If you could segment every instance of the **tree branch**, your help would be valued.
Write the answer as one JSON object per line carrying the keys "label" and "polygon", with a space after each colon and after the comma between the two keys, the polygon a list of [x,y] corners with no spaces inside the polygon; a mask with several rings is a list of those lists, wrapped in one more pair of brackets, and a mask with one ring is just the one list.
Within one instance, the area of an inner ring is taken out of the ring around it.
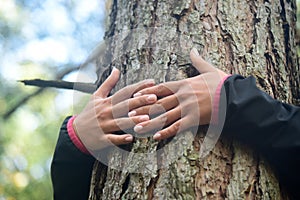
{"label": "tree branch", "polygon": [[87,93],[93,93],[97,88],[97,86],[95,84],[91,83],[73,82],[63,81],[60,80],[56,81],[50,80],[32,79],[34,80],[24,80],[18,81],[23,83],[26,85],[36,86],[44,88],[47,87],[52,87],[66,89],[70,89],[79,91]]}
{"label": "tree branch", "polygon": [[[95,50],[92,51],[91,55],[87,58],[85,62],[76,67],[67,67],[62,71],[56,75],[56,79],[61,80],[68,74],[81,69],[81,70],[85,68],[90,63],[94,61],[96,57],[97,54],[101,54],[101,53],[105,48],[104,43],[102,43],[96,47]],[[54,83],[55,81],[50,81],[53,85],[57,85],[56,89],[57,88],[61,88],[77,90],[88,93],[91,93],[97,89],[97,85],[96,84],[86,83],[74,83],[70,82],[68,83],[65,81],[57,81],[55,82],[59,82],[59,85],[58,83]],[[14,112],[31,98],[38,95],[39,94],[43,91],[44,91],[45,87],[55,87],[53,86],[45,86],[41,88],[40,88],[31,94],[28,94],[30,95],[24,97],[3,115],[3,119],[8,119]],[[60,84],[66,84],[68,88],[64,87],[58,87],[62,85]],[[25,83],[26,80],[22,81],[20,82],[22,82],[26,85],[31,85]],[[44,82],[43,85],[44,83],[49,81],[40,80],[40,81]]]}
{"label": "tree branch", "polygon": [[29,99],[40,94],[45,88],[39,88],[39,89],[32,93],[33,94],[28,95],[23,98],[11,108],[3,115],[3,119],[6,120],[21,106],[26,103]]}
{"label": "tree branch", "polygon": [[[37,96],[38,95],[45,90],[45,87],[41,88],[40,88],[31,94],[28,95],[19,100],[14,106],[4,113],[3,118],[5,120],[6,120],[20,107],[33,97]],[[64,71],[62,71],[56,75],[56,79],[62,79],[67,75],[71,73],[80,69],[82,69],[86,66],[80,65],[76,67],[67,67],[62,70]]]}

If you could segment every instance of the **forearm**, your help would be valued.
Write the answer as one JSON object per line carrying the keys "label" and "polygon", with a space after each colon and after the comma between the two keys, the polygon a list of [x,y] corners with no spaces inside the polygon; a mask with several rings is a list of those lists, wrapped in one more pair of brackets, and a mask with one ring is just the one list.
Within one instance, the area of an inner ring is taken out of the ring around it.
{"label": "forearm", "polygon": [[286,104],[276,100],[256,87],[255,79],[250,77],[245,79],[243,77],[235,75],[227,79],[224,84],[227,102],[226,118],[223,130],[224,134],[229,134],[236,138],[254,145],[260,148],[298,148],[300,143],[300,108],[295,106]]}
{"label": "forearm", "polygon": [[224,82],[224,86],[226,93],[227,104],[226,118],[223,130],[223,136],[228,136],[251,146],[256,149],[268,159],[270,163],[275,169],[282,183],[292,195],[298,198],[300,197],[300,192],[298,189],[298,180],[300,176],[300,156],[300,108],[295,106],[286,104],[276,100],[260,90],[256,87],[254,78],[244,78],[240,76],[233,76]]}
{"label": "forearm", "polygon": [[53,159],[51,166],[51,175],[54,193],[54,199],[87,199],[89,188],[92,170],[95,159],[90,155],[84,153],[79,150],[70,139],[67,129],[67,123],[70,118],[68,117],[63,123],[60,132]]}

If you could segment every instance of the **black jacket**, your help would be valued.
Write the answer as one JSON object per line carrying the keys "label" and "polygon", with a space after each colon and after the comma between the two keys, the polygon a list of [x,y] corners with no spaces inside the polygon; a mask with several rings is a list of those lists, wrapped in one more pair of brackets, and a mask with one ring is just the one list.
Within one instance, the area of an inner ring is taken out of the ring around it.
{"label": "black jacket", "polygon": [[67,123],[70,117],[67,117],[64,121],[60,131],[51,166],[51,176],[53,187],[55,200],[84,200],[88,199],[89,189],[93,164],[95,160],[92,156],[83,153],[74,145],[69,136],[67,130]]}
{"label": "black jacket", "polygon": [[[270,162],[275,168],[281,182],[296,199],[300,199],[300,191],[297,187],[300,176],[300,108],[295,106],[286,104],[276,100],[271,97],[257,88],[253,77],[247,78],[237,75],[235,75],[228,78],[224,83],[223,88],[226,90],[220,95],[226,95],[227,102],[225,106],[227,107],[225,122],[222,135],[231,137],[248,144],[259,150]],[[92,168],[94,162],[94,158],[79,151],[74,145],[70,139],[67,132],[67,122],[69,118],[67,118],[62,125],[54,155],[51,168],[51,174],[54,191],[54,199],[59,200],[83,200],[88,198]]]}
{"label": "black jacket", "polygon": [[227,99],[227,106],[226,119],[222,133],[224,136],[229,135],[242,142],[249,144],[260,152],[268,159],[270,163],[275,169],[280,180],[281,185],[293,195],[293,199],[300,199],[300,191],[298,188],[300,176],[300,107],[291,105],[275,100],[267,94],[256,87],[255,80],[252,76],[245,79],[241,76],[236,75],[231,77],[224,83]]}

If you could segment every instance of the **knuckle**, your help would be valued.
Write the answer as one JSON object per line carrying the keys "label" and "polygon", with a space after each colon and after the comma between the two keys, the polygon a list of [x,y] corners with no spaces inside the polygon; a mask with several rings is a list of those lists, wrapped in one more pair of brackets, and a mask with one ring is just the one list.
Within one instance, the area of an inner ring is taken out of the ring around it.
{"label": "knuckle", "polygon": [[137,108],[131,111],[135,111],[135,115],[138,115],[143,114],[143,108]]}
{"label": "knuckle", "polygon": [[116,119],[114,121],[117,127],[118,127],[121,131],[123,126],[124,128],[124,124],[122,120]]}
{"label": "knuckle", "polygon": [[191,97],[191,92],[188,90],[184,90],[186,91],[181,92],[177,95],[177,99],[180,101],[185,100]]}
{"label": "knuckle", "polygon": [[165,113],[161,114],[158,118],[159,122],[163,124],[167,122],[168,118],[167,114]]}
{"label": "knuckle", "polygon": [[135,87],[133,86],[128,86],[127,89],[126,87],[124,91],[127,96],[132,96],[135,89]]}
{"label": "knuckle", "polygon": [[179,131],[180,125],[180,123],[175,123],[173,126],[173,130],[175,131]]}
{"label": "knuckle", "polygon": [[142,113],[149,114],[149,106],[146,106],[144,107],[141,108]]}
{"label": "knuckle", "polygon": [[97,112],[97,118],[100,119],[106,119],[110,116],[111,116],[112,111],[110,106],[109,108],[105,108],[98,111]]}
{"label": "knuckle", "polygon": [[131,86],[131,89],[132,93],[137,92],[137,90],[138,90],[142,88],[143,88],[143,87],[146,83],[145,79],[144,81],[141,81]]}
{"label": "knuckle", "polygon": [[107,99],[101,99],[101,100],[96,102],[95,105],[95,106],[99,112],[100,109],[100,111],[104,110],[108,108],[111,108],[112,104],[111,99],[109,98],[105,98]]}
{"label": "knuckle", "polygon": [[132,120],[125,120],[127,121],[123,120],[118,120],[117,119],[116,124],[119,130],[123,130],[123,131],[132,126]]}
{"label": "knuckle", "polygon": [[147,103],[147,97],[149,96],[141,96],[140,98],[139,96],[138,103],[140,105],[148,104]]}
{"label": "knuckle", "polygon": [[176,127],[172,126],[166,129],[161,133],[164,139],[165,138],[166,138],[176,135],[178,130],[178,127]]}
{"label": "knuckle", "polygon": [[162,93],[163,92],[165,88],[164,85],[160,84],[156,86],[158,87],[156,89],[157,93]]}
{"label": "knuckle", "polygon": [[101,100],[101,104],[106,105],[106,104],[110,105],[111,103],[111,99],[110,98],[106,98]]}
{"label": "knuckle", "polygon": [[161,99],[157,101],[156,104],[160,106],[164,106],[164,101]]}
{"label": "knuckle", "polygon": [[129,85],[131,86],[127,86],[119,91],[119,92],[116,93],[119,95],[115,95],[118,97],[114,100],[118,102],[123,99],[126,99],[132,96],[134,92],[135,88],[134,85]]}
{"label": "knuckle", "polygon": [[149,114],[149,110],[148,106],[146,107],[142,107],[135,110],[137,114],[137,115],[142,114]]}
{"label": "knuckle", "polygon": [[166,112],[165,104],[162,102],[158,102],[160,103],[157,103],[151,106],[151,111],[155,113],[159,113]]}
{"label": "knuckle", "polygon": [[103,142],[104,139],[105,141],[106,142],[108,146],[109,145],[115,144],[116,140],[115,142],[112,137],[110,135],[106,135],[105,139],[104,137],[101,137],[99,138],[100,142]]}
{"label": "knuckle", "polygon": [[178,133],[179,129],[179,127],[180,127],[178,123],[175,124],[170,127],[170,130],[169,128],[166,134],[168,135],[166,136],[169,136],[176,135]]}
{"label": "knuckle", "polygon": [[139,117],[134,117],[136,118],[130,118],[127,120],[121,120],[117,123],[117,127],[118,126],[120,130],[124,131],[129,128],[132,128],[135,124],[139,123],[138,118]]}
{"label": "knuckle", "polygon": [[101,121],[97,122],[99,123],[99,129],[102,130],[98,132],[100,132],[98,135],[100,140],[102,138],[103,140],[102,136],[104,134],[107,132],[108,132],[110,126],[111,128],[111,126],[110,122],[106,121]]}

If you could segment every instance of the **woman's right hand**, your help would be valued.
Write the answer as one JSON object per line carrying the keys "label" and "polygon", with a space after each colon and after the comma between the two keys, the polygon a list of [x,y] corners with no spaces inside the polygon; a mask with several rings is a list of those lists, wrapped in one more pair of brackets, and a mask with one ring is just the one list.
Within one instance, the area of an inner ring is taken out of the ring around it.
{"label": "woman's right hand", "polygon": [[155,130],[160,130],[152,137],[156,140],[160,140],[168,138],[177,134],[189,128],[212,123],[217,123],[217,119],[219,106],[219,96],[215,98],[218,87],[221,88],[223,82],[229,75],[213,66],[202,58],[198,53],[197,49],[193,49],[190,53],[190,57],[194,67],[195,67],[201,75],[181,80],[162,83],[142,90],[134,95],[135,98],[145,95],[154,94],[161,98],[153,105],[148,105],[129,111],[128,116],[144,115],[147,114],[158,115],[158,116],[148,121],[140,123],[133,128],[138,133],[146,133]]}
{"label": "woman's right hand", "polygon": [[108,146],[126,144],[133,141],[133,136],[130,134],[124,134],[122,135],[114,134],[114,132],[129,129],[142,122],[149,121],[149,115],[144,115],[129,117],[127,115],[128,111],[143,106],[155,103],[157,99],[156,95],[152,94],[144,95],[137,98],[131,98],[134,93],[145,88],[155,85],[154,80],[145,80],[133,85],[128,86],[120,90],[113,95],[108,97],[109,94],[119,80],[120,71],[118,69],[114,68],[109,76],[92,96],[90,100],[84,109],[75,119],[73,123],[73,127],[78,137],[88,150],[92,151],[99,150]]}

